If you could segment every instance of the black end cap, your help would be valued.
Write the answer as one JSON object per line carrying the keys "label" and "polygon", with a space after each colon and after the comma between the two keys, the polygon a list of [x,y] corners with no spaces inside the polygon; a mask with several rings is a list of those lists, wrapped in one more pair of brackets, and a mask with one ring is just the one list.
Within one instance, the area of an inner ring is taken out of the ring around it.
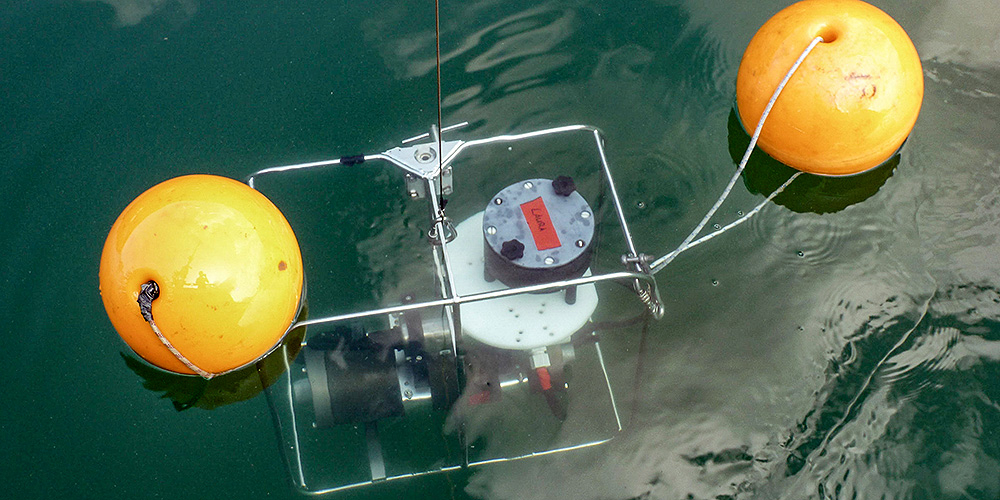
{"label": "black end cap", "polygon": [[523,257],[525,247],[523,243],[516,239],[514,239],[503,242],[500,253],[503,257],[509,260],[515,260]]}
{"label": "black end cap", "polygon": [[572,178],[568,176],[558,176],[551,182],[555,193],[561,196],[568,196],[576,190],[575,184]]}

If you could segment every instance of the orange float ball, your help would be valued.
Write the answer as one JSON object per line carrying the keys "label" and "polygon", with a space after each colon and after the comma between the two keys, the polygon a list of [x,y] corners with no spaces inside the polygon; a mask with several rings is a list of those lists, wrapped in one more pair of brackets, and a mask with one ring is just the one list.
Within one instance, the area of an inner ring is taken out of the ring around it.
{"label": "orange float ball", "polygon": [[804,0],[781,10],[763,25],[751,40],[742,58],[737,77],[737,106],[740,118],[746,130],[753,131],[776,87],[802,52],[817,35],[824,38],[809,54],[782,91],[766,120],[758,141],[761,148],[777,160],[802,171],[824,175],[849,175],[876,167],[892,156],[910,133],[918,116],[923,94],[923,74],[918,54],[904,30],[886,13],[860,0]]}
{"label": "orange float ball", "polygon": [[139,356],[160,368],[179,373],[195,373],[168,350],[141,315],[137,299],[142,285],[151,280],[159,285],[159,296],[151,303],[152,317],[164,337],[195,366],[214,375],[230,371],[254,362],[280,343],[299,311],[303,282],[303,267],[297,240],[283,215],[266,197],[244,184],[228,178],[206,175],[189,175],[168,180],[147,190],[126,207],[109,232],[101,258],[99,276],[101,297],[114,328]]}

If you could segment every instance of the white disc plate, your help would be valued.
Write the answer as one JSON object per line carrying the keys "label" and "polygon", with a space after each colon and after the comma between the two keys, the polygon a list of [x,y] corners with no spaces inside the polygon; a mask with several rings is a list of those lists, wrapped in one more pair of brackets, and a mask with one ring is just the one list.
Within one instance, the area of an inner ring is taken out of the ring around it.
{"label": "white disc plate", "polygon": [[[585,325],[596,309],[598,299],[595,284],[577,286],[577,301],[571,305],[565,302],[565,291],[560,291],[544,294],[524,294],[463,304],[460,307],[463,333],[483,343],[499,348],[525,350],[563,343],[575,332]],[[479,212],[457,226],[458,237],[446,246],[453,260],[454,282],[458,291],[461,295],[509,288],[498,280],[487,282],[484,277],[484,266],[483,212]]]}

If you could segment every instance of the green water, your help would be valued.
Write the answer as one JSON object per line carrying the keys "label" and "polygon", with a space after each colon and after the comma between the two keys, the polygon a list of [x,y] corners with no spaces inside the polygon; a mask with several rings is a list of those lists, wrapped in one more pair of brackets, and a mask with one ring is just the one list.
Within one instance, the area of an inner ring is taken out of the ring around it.
{"label": "green water", "polygon": [[[605,334],[606,357],[625,411],[626,430],[610,444],[590,451],[387,485],[341,498],[920,498],[1000,498],[1000,96],[997,7],[989,0],[875,1],[910,32],[924,63],[926,91],[919,121],[896,163],[864,185],[802,182],[747,224],[684,254],[658,275],[667,315],[650,326],[644,345],[636,328]],[[106,318],[97,289],[97,261],[109,227],[128,201],[157,182],[190,172],[242,177],[262,167],[386,150],[436,122],[433,4],[426,2],[201,2],[193,0],[9,3],[0,15],[0,249],[0,311],[3,387],[0,391],[0,476],[6,498],[293,498],[264,397],[209,410],[180,410],[144,386],[118,353],[127,352]],[[468,138],[574,123],[601,127],[639,249],[658,256],[675,247],[715,200],[734,169],[733,153],[745,139],[731,121],[736,70],[743,49],[757,28],[788,1],[446,2],[441,3],[443,122],[469,121]],[[371,300],[370,285],[400,277],[365,255],[394,253],[402,230],[377,225],[383,215],[404,213],[401,187],[388,172],[349,178],[335,175],[301,192],[276,191],[301,241],[309,275],[311,313],[345,311]],[[788,172],[760,163],[739,185],[714,222],[725,223],[754,206]],[[606,303],[629,305],[628,297],[610,297]]]}

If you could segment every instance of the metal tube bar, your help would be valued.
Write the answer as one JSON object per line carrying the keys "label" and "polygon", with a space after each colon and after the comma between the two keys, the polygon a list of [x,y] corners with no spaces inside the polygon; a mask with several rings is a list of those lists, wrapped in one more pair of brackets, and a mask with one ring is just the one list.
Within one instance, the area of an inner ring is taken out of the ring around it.
{"label": "metal tube bar", "polygon": [[[464,121],[459,123],[444,127],[440,128],[440,133],[448,132],[449,131],[466,126],[470,123],[468,121]],[[401,141],[401,144],[406,144],[430,137],[430,134],[425,132],[425,133]]]}
{"label": "metal tube bar", "polygon": [[467,141],[458,146],[453,153],[447,160],[449,161],[465,149],[471,147],[504,142],[511,142],[544,136],[579,131],[588,131],[593,133],[601,163],[602,170],[611,191],[613,204],[631,256],[637,257],[638,253],[630,232],[607,159],[603,144],[603,137],[599,128],[587,125],[568,125],[519,134],[502,135]]}
{"label": "metal tube bar", "polygon": [[[326,160],[305,163],[271,167],[260,170],[253,173],[246,178],[246,183],[252,188],[256,189],[254,183],[255,178],[265,174],[308,169],[341,164],[341,158]],[[388,159],[379,152],[378,154],[364,155],[363,157],[365,161],[380,159]]]}
{"label": "metal tube bar", "polygon": [[608,390],[608,392],[619,432],[623,429],[622,425],[613,391],[599,342],[594,343],[598,359]]}
{"label": "metal tube bar", "polygon": [[295,323],[293,328],[333,323],[349,320],[396,313],[419,309],[462,304],[528,293],[545,292],[555,291],[566,287],[612,280],[640,280],[650,283],[654,283],[654,278],[648,274],[624,271],[619,271],[613,273],[577,278],[549,283],[475,293],[467,295],[462,295],[425,302],[394,306],[371,310],[343,314],[306,320]]}
{"label": "metal tube bar", "polygon": [[[447,236],[444,215],[438,199],[438,195],[435,191],[433,179],[426,179],[428,198],[431,202],[432,216],[437,230],[444,270],[443,276],[438,269],[442,286],[447,286],[448,291],[447,296],[453,298],[460,297],[452,278],[454,274],[450,256],[447,249]],[[457,302],[451,310],[447,310],[447,318],[449,326],[453,352],[457,356],[457,337],[460,327],[460,315],[456,313],[459,306]],[[432,128],[432,134],[437,135],[436,128]]]}
{"label": "metal tube bar", "polygon": [[601,161],[602,168],[612,195],[612,201],[614,206],[628,246],[631,257],[638,257],[638,253],[635,247],[618,194],[607,160],[603,145],[603,138],[599,130],[595,129],[593,132]]}
{"label": "metal tube bar", "polygon": [[570,451],[584,449],[600,445],[610,441],[614,438],[609,438],[601,440],[576,445],[556,448],[539,452],[533,452],[526,454],[513,457],[507,457],[483,460],[469,463],[469,467],[473,467],[498,463],[510,462],[529,458],[545,456]]}
{"label": "metal tube bar", "polygon": [[[320,496],[332,493],[339,492],[363,486],[375,485],[375,481],[365,481],[332,488],[321,489],[317,490],[309,490],[304,484],[298,485],[300,493],[311,496]],[[404,474],[387,477],[377,482],[382,483],[404,479],[419,477],[427,475],[456,471],[462,469],[462,465],[446,466],[436,470],[425,471],[421,472]]]}
{"label": "metal tube bar", "polygon": [[464,142],[463,146],[468,147],[501,142],[510,142],[548,135],[577,131],[597,131],[597,128],[589,125],[581,125],[577,124],[550,128],[518,134],[506,134],[485,138],[472,140]]}
{"label": "metal tube bar", "polygon": [[[551,135],[582,131],[593,133],[601,164],[601,168],[611,193],[612,202],[631,258],[636,259],[636,263],[634,268],[636,277],[642,276],[651,291],[656,292],[657,287],[652,275],[646,272],[638,261],[639,256],[630,230],[628,225],[607,158],[600,129],[589,125],[575,124],[516,134],[507,134],[467,141],[460,141],[447,157],[443,157],[443,152],[439,151],[439,166],[434,176],[426,178],[427,186],[431,201],[432,218],[440,236],[444,237],[444,225],[438,215],[441,210],[438,195],[434,190],[432,182],[461,152],[470,147],[518,141]],[[267,168],[249,175],[247,183],[254,188],[254,178],[263,174],[321,167],[340,164],[340,159],[329,160]],[[450,279],[451,271],[451,264],[446,245],[442,240],[442,252],[445,275],[451,295],[438,305],[459,305],[467,300],[460,297]],[[407,165],[383,153],[363,156],[365,160],[383,160],[406,171],[410,171]],[[465,122],[445,128],[440,131],[433,127],[431,133],[413,138],[407,141],[428,137],[439,141],[441,132],[464,126]],[[458,317],[449,310],[449,324],[454,327]],[[373,311],[357,313],[354,317],[366,317]],[[637,293],[641,293],[638,277],[634,282]],[[437,302],[427,302],[423,306],[428,307]],[[350,319],[348,314],[339,319]],[[458,342],[453,337],[453,343]]]}

